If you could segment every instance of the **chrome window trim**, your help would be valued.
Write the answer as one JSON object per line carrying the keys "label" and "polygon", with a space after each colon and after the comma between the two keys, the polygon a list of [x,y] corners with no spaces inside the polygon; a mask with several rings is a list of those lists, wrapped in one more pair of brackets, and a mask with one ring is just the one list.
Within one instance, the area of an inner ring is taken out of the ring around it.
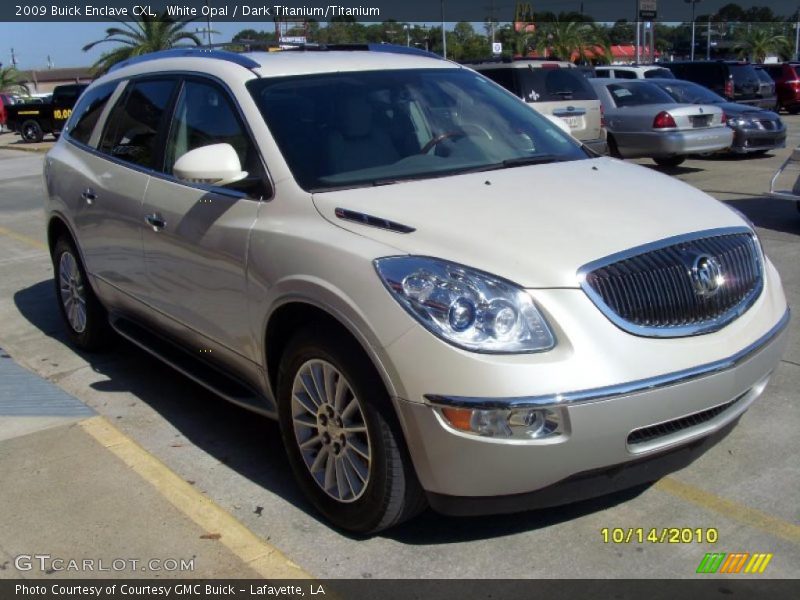
{"label": "chrome window trim", "polygon": [[788,306],[782,317],[767,333],[751,344],[729,357],[694,367],[658,376],[603,387],[537,396],[500,398],[448,396],[444,395],[427,394],[423,397],[428,404],[440,406],[480,409],[538,408],[561,406],[570,406],[614,399],[614,398],[673,386],[703,377],[720,373],[734,368],[758,352],[779,336],[786,328],[790,320],[790,310]]}
{"label": "chrome window trim", "polygon": [[[83,144],[66,135],[65,140],[80,149],[110,162],[145,174],[149,176],[192,188],[199,189],[225,196],[259,202],[271,202],[275,197],[276,191],[274,179],[267,165],[261,148],[232,89],[222,80],[216,76],[201,72],[180,70],[155,71],[118,79],[125,84],[116,90],[113,96],[113,105],[110,99],[93,132],[92,137],[98,137],[94,146]],[[186,182],[162,171],[139,165],[114,157],[102,151],[98,147],[105,130],[110,112],[114,108],[129,85],[143,79],[157,79],[163,76],[175,76],[177,80],[175,93],[170,103],[170,114],[168,128],[170,130],[174,119],[174,112],[179,94],[186,79],[206,80],[219,85],[233,106],[259,158],[270,193],[270,195],[260,198],[255,198],[243,192],[218,186]]]}
{"label": "chrome window trim", "polygon": [[[720,329],[740,316],[750,308],[763,291],[765,266],[760,243],[754,231],[744,226],[711,229],[675,236],[649,243],[604,257],[586,264],[579,268],[576,275],[581,288],[606,317],[619,328],[629,333],[642,337],[664,338],[687,337],[711,333]],[[595,270],[643,254],[686,242],[733,234],[750,234],[754,239],[760,275],[759,282],[738,304],[716,318],[697,324],[669,327],[652,327],[637,325],[620,317],[586,281],[587,274]]]}

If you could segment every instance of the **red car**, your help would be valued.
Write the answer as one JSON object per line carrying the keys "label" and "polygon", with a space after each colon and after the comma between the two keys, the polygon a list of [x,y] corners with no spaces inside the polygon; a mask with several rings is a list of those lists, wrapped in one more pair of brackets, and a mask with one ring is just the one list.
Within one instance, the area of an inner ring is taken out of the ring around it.
{"label": "red car", "polygon": [[800,62],[787,62],[780,64],[768,64],[760,65],[772,78],[776,84],[776,90],[778,98],[779,108],[784,108],[791,114],[795,114],[800,113]]}

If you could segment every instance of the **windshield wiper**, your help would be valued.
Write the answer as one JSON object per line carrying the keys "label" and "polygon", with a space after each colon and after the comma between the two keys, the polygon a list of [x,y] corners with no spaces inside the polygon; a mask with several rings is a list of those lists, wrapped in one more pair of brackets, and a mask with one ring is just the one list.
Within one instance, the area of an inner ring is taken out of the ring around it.
{"label": "windshield wiper", "polygon": [[512,158],[502,161],[502,167],[509,168],[520,166],[534,165],[558,162],[562,162],[567,159],[552,155],[538,155],[540,156],[520,157]]}

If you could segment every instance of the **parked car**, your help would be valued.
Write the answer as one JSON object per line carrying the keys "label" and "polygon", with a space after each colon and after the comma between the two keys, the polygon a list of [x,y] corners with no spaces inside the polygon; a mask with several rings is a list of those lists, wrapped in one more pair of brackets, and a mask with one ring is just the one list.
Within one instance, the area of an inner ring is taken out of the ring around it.
{"label": "parked car", "polygon": [[87,86],[86,84],[70,84],[55,87],[51,102],[45,102],[41,99],[16,103],[11,107],[7,109],[7,123],[9,128],[21,136],[25,142],[41,142],[46,134],[52,134],[57,137],[70,115],[74,106],[80,95]]}
{"label": "parked car", "polygon": [[760,81],[753,65],[745,62],[720,61],[687,61],[666,63],[676,78],[695,82],[713,91],[731,101],[758,106],[763,102],[759,95]]}
{"label": "parked car", "polygon": [[650,157],[661,166],[677,166],[684,162],[687,155],[721,150],[730,147],[734,133],[726,126],[724,111],[713,105],[677,104],[671,96],[658,86],[648,81],[636,80],[599,79],[590,80],[603,104],[608,132],[609,151],[611,155],[626,158]]}
{"label": "parked car", "polygon": [[14,99],[12,95],[4,93],[0,93],[0,132],[2,132],[5,128],[7,120],[7,113],[6,111],[8,107],[14,104]]}
{"label": "parked car", "polygon": [[758,95],[760,99],[758,106],[771,111],[778,111],[778,101],[776,93],[776,84],[767,72],[761,66],[754,68],[760,82]]}
{"label": "parked car", "polygon": [[708,195],[672,177],[611,158],[598,157],[512,94],[472,71],[423,51],[385,45],[237,54],[217,50],[183,48],[130,59],[94,82],[77,104],[65,132],[44,159],[47,235],[54,265],[55,295],[69,337],[78,348],[97,351],[115,331],[218,394],[242,406],[277,419],[294,476],[314,507],[339,527],[365,534],[390,527],[430,505],[440,512],[459,515],[518,511],[591,497],[651,480],[687,464],[726,434],[762,392],[787,343],[788,310],[778,273],[762,252],[756,233],[740,215]]}
{"label": "parked car", "polygon": [[512,61],[504,60],[495,60],[465,64],[531,104],[539,112],[561,118],[569,125],[572,135],[599,154],[607,154],[607,147],[600,103],[592,87],[578,69],[571,63],[563,61],[516,59]]}
{"label": "parked car", "polygon": [[793,202],[800,213],[800,148],[795,148],[789,156],[773,175],[770,182],[769,197],[780,200],[787,200]]}
{"label": "parked car", "polygon": [[649,65],[609,65],[599,66],[595,68],[596,77],[602,78],[621,79],[639,79],[662,78],[670,78],[675,77],[669,68],[656,64]]}
{"label": "parked car", "polygon": [[779,108],[785,109],[791,114],[797,114],[800,110],[800,62],[786,62],[781,64],[764,64],[762,68],[770,75],[775,82]]}
{"label": "parked car", "polygon": [[650,81],[665,91],[678,103],[712,105],[719,107],[727,116],[727,125],[734,130],[733,142],[729,150],[736,153],[762,154],[770,150],[785,147],[787,132],[785,125],[776,113],[755,107],[729,101],[708,89],[692,82],[673,79],[655,79]]}

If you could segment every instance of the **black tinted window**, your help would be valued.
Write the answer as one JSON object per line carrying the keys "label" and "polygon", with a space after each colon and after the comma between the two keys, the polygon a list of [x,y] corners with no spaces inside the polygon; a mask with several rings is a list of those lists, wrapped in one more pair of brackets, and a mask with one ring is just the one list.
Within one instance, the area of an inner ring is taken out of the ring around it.
{"label": "black tinted window", "polygon": [[615,78],[620,79],[636,79],[636,73],[632,71],[622,70],[614,70]]}
{"label": "black tinted window", "polygon": [[670,69],[678,78],[690,80],[699,83],[708,87],[724,85],[726,75],[724,66],[714,63],[686,63],[682,64],[671,65]]}
{"label": "black tinted window", "polygon": [[755,69],[752,65],[730,65],[730,71],[733,77],[735,83],[748,82],[758,82],[758,76]]}
{"label": "black tinted window", "polygon": [[645,71],[644,76],[646,79],[651,78],[674,78],[673,72],[666,68],[657,68]]}
{"label": "black tinted window", "polygon": [[586,79],[577,73],[577,69],[565,68],[536,68],[532,69],[517,69],[522,96],[527,102],[540,102],[566,100],[596,100],[597,96]]}
{"label": "black tinted window", "polygon": [[763,68],[773,79],[777,79],[781,76],[782,72],[782,66],[779,65],[775,66],[766,66]]}
{"label": "black tinted window", "polygon": [[480,71],[480,73],[506,89],[519,96],[519,92],[515,83],[513,72],[514,69],[508,68],[503,68],[501,69],[491,69],[483,71]]}
{"label": "black tinted window", "polygon": [[174,88],[175,82],[171,80],[157,80],[129,84],[128,90],[109,116],[108,123],[100,148],[104,152],[116,158],[149,168],[158,167],[155,163],[159,150],[157,144],[161,125]]}
{"label": "black tinted window", "polygon": [[756,73],[758,77],[762,82],[769,83],[773,83],[772,79],[768,73],[763,69],[756,69]]}
{"label": "black tinted window", "polygon": [[652,104],[670,104],[675,102],[670,95],[660,88],[653,84],[642,81],[637,82],[608,84],[608,89],[617,107],[634,106]]}
{"label": "black tinted window", "polygon": [[74,85],[70,86],[60,86],[54,90],[53,97],[53,103],[64,105],[74,104],[87,86],[85,85]]}
{"label": "black tinted window", "polygon": [[83,96],[73,112],[65,132],[73,139],[84,144],[88,144],[95,126],[109,99],[118,85],[118,81],[94,88]]}

